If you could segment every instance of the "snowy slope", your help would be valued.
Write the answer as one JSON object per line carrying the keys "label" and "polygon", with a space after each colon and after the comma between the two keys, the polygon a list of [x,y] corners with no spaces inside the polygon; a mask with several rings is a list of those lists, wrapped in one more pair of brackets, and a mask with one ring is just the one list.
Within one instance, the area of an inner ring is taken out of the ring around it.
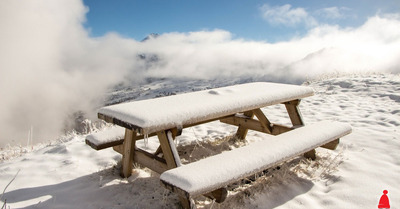
{"label": "snowy slope", "polygon": [[[300,107],[305,121],[311,123],[323,120],[334,120],[351,124],[354,132],[344,138],[336,151],[318,150],[319,160],[312,162],[298,158],[262,173],[258,179],[250,178],[229,187],[229,195],[226,201],[219,206],[204,198],[197,199],[199,208],[350,208],[377,208],[378,203],[384,189],[389,191],[388,195],[392,208],[400,207],[400,137],[399,133],[400,119],[400,76],[390,74],[350,75],[334,78],[328,78],[303,84],[313,87],[317,94],[303,100]],[[117,168],[120,156],[110,149],[99,151],[95,151],[84,143],[85,136],[73,134],[61,137],[58,141],[33,147],[10,148],[0,152],[2,159],[11,158],[0,163],[0,190],[7,189],[1,197],[2,205],[6,200],[7,208],[178,208],[179,204],[178,198],[160,185],[158,175],[147,169],[136,167],[133,176],[127,179],[120,179]],[[178,137],[178,150],[183,158],[182,163],[195,160],[243,145],[229,137],[237,130],[229,125],[213,122],[185,130],[182,136]],[[185,88],[175,87],[168,81],[158,81],[154,91],[144,91],[146,95],[140,94],[135,98],[150,98],[159,95],[163,85],[173,89],[173,93],[190,90],[187,85]],[[283,105],[262,109],[272,121],[286,124],[290,121],[283,111]],[[256,132],[249,132],[247,144],[269,137]],[[148,149],[155,149],[157,145],[154,139],[149,139]],[[207,83],[196,82],[196,86],[202,89],[207,88]],[[221,81],[218,86],[229,85],[231,81]],[[16,174],[15,179],[6,187]]]}

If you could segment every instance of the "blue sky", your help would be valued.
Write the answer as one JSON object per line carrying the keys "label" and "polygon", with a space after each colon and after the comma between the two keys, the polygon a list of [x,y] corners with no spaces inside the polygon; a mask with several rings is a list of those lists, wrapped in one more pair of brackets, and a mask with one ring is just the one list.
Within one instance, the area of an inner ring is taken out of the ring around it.
{"label": "blue sky", "polygon": [[140,40],[152,33],[162,33],[178,32],[182,33],[196,31],[220,29],[228,31],[236,38],[251,40],[274,42],[285,40],[304,35],[308,30],[318,25],[328,24],[343,27],[356,27],[362,25],[368,18],[377,14],[395,13],[400,11],[400,1],[396,0],[348,0],[326,1],[309,0],[305,1],[267,1],[251,0],[247,1],[231,0],[212,1],[208,0],[190,0],[186,1],[178,0],[148,0],[144,1],[126,0],[109,1],[105,0],[84,0],[84,4],[88,7],[87,20],[84,26],[90,30],[90,35],[94,37],[103,35],[109,32],[116,32],[123,36]]}

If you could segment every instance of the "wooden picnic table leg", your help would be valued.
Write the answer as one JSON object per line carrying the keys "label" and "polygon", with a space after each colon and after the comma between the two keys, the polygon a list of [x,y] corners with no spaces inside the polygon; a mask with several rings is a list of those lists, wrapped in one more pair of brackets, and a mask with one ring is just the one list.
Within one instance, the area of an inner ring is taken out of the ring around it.
{"label": "wooden picnic table leg", "polygon": [[[239,126],[239,127],[236,133],[236,137],[241,140],[244,140],[248,132],[248,129],[242,126]],[[248,112],[244,112],[244,116],[249,117],[251,120],[254,116],[254,113],[251,111],[246,111]]]}
{"label": "wooden picnic table leg", "polygon": [[[177,134],[180,134],[180,130],[172,129],[173,130],[162,131],[158,132],[157,135],[159,139],[160,145],[164,158],[166,161],[169,170],[170,169],[175,168],[182,165],[174,143],[172,140],[176,137]],[[222,202],[226,199],[227,193],[227,192],[226,188],[221,188],[204,195],[215,200],[216,198],[216,202]],[[183,196],[179,196],[181,204],[182,204],[183,208],[188,208],[192,209],[196,208],[196,207],[193,201],[190,197]],[[168,137],[169,133],[172,138],[171,140],[169,136]],[[167,132],[172,132],[170,133]]]}
{"label": "wooden picnic table leg", "polygon": [[258,119],[263,127],[264,127],[268,134],[272,134],[272,130],[271,123],[262,111],[261,109],[256,109],[252,110],[255,115]]}
{"label": "wooden picnic table leg", "polygon": [[300,100],[294,100],[292,101],[291,101],[284,103],[287,111],[289,115],[291,121],[293,125],[293,126],[300,125],[304,125],[303,119],[299,109]]}
{"label": "wooden picnic table leg", "polygon": [[[157,135],[159,139],[160,145],[164,158],[166,161],[169,170],[170,169],[175,168],[179,165],[180,165],[180,161],[179,156],[177,158],[174,154],[174,151],[172,150],[176,150],[175,144],[169,140],[168,137],[168,131],[161,131],[157,133]],[[176,138],[174,137],[176,136],[172,135],[173,138]]]}
{"label": "wooden picnic table leg", "polygon": [[[168,132],[171,131],[171,135],[174,139],[175,138],[175,134],[170,130],[166,131],[161,131],[157,133],[157,135],[159,139],[160,145],[164,158],[166,161],[168,169],[176,168],[177,167],[181,165],[180,159],[176,152],[176,148],[174,142],[168,139]],[[195,205],[191,199],[187,197],[179,196],[181,204],[182,204],[183,208],[195,208]]]}
{"label": "wooden picnic table leg", "polygon": [[[293,126],[303,126],[304,124],[304,122],[301,113],[299,109],[299,105],[301,100],[297,99],[299,100],[295,100],[284,103],[287,111],[288,113]],[[308,152],[304,153],[304,157],[314,160],[316,159],[316,153],[315,149],[313,149]]]}
{"label": "wooden picnic table leg", "polygon": [[135,150],[135,145],[137,134],[135,131],[129,129],[125,129],[125,136],[123,144],[122,163],[121,176],[126,178],[130,176],[132,172],[133,164],[133,158]]}
{"label": "wooden picnic table leg", "polygon": [[[182,129],[175,128],[171,130],[170,130],[172,134],[173,138],[177,137],[175,136],[180,136],[182,133]],[[162,153],[162,148],[160,144],[159,146],[155,152],[154,151],[154,155],[156,155],[156,156],[161,153]]]}

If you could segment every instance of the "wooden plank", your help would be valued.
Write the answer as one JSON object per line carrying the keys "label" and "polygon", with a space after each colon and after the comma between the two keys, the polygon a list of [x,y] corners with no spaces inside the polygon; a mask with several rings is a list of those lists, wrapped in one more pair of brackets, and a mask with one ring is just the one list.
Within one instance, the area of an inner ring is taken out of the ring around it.
{"label": "wooden plank", "polygon": [[[239,124],[238,126],[239,126],[237,131],[236,133],[236,137],[239,139],[245,139],[246,136],[248,132],[248,128],[247,128],[244,126]],[[248,118],[248,119],[252,119],[254,117],[254,113],[251,111],[246,111],[248,112],[244,112],[244,116]]]}
{"label": "wooden plank", "polygon": [[266,128],[257,120],[248,118],[245,118],[233,116],[234,117],[225,118],[220,120],[220,122],[241,127],[244,129],[248,129],[261,132],[266,133],[268,132]]}
{"label": "wooden plank", "polygon": [[[304,124],[302,116],[299,109],[300,100],[295,100],[291,101],[284,103],[288,113],[293,126],[303,126]],[[313,149],[308,152],[304,153],[304,157],[314,160],[316,159],[316,153],[315,149]]]}
{"label": "wooden plank", "polygon": [[157,132],[157,136],[158,136],[161,148],[168,167],[169,169],[176,168],[178,164],[177,163],[176,161],[181,159],[175,159],[174,155],[173,155],[171,146],[175,146],[175,144],[170,144],[170,143],[167,137],[167,131],[159,131],[161,132]]}
{"label": "wooden plank", "polygon": [[[133,158],[135,163],[137,163],[154,171],[160,174],[164,172],[169,169],[168,168],[165,159],[159,157],[145,151],[141,149],[137,148],[134,153],[134,154]],[[113,149],[117,152],[121,154],[122,154],[123,147],[124,146],[120,145],[118,146],[114,146]]]}
{"label": "wooden plank", "polygon": [[[174,142],[172,141],[176,136],[176,135],[181,133],[180,129],[174,129],[176,130],[161,131],[157,133],[160,142],[160,146],[167,164],[167,168],[170,169],[175,168],[182,165],[181,164],[178,154],[177,156],[177,153],[176,148]],[[193,201],[189,196],[185,195],[179,195],[179,197],[181,204],[183,208],[191,209],[195,209],[197,208]],[[173,139],[170,140],[168,137],[168,132],[171,131],[171,135]],[[174,154],[175,151],[175,156]]]}
{"label": "wooden plank", "polygon": [[144,151],[139,149],[135,152],[134,161],[138,163],[160,174],[168,170],[168,167],[166,163],[165,159],[160,158]]}
{"label": "wooden plank", "polygon": [[123,145],[123,149],[122,164],[121,176],[126,178],[130,176],[132,171],[133,163],[133,159],[135,148],[135,142],[136,142],[135,138],[137,133],[136,132],[129,129],[125,129],[125,137]]}
{"label": "wooden plank", "polygon": [[[301,152],[308,152],[315,155],[314,149],[320,146],[350,133],[352,128],[349,125],[336,122],[322,122],[293,130],[284,135],[276,136],[276,140],[284,142],[282,143],[275,143],[271,148],[269,141],[265,140],[227,152],[223,152],[217,156],[212,156],[169,171],[164,172],[160,177],[162,182],[168,184],[173,184],[176,190],[180,190],[188,196],[196,197],[212,190],[222,185],[228,185],[242,178],[266,169],[271,166],[281,163],[296,156]],[[280,158],[272,158],[266,157],[261,164],[253,165],[245,168],[238,164],[232,161],[232,157],[247,153],[250,151],[257,151],[250,155],[244,155],[248,161],[255,160],[261,156],[280,156]],[[282,152],[282,148],[295,139],[300,140],[289,150]],[[202,174],[195,176],[200,166],[203,167]],[[268,146],[268,150],[263,148]]]}
{"label": "wooden plank", "polygon": [[332,150],[335,150],[337,147],[340,141],[340,139],[336,139],[336,140],[330,142],[320,147]]}
{"label": "wooden plank", "polygon": [[[98,113],[98,118],[110,123],[117,125],[136,131],[138,134],[143,135],[143,129],[140,127],[123,121],[116,118],[110,117],[109,116]],[[178,131],[178,135],[180,135],[179,131],[183,129],[184,128],[186,128],[202,124],[207,123],[224,118],[232,116],[232,114],[229,115],[212,119],[210,119],[194,123],[189,124],[185,124],[181,127],[183,128],[173,127],[170,128],[172,129],[177,129]]]}
{"label": "wooden plank", "polygon": [[261,109],[255,109],[253,110],[252,110],[255,115],[258,119],[264,128],[266,129],[268,134],[272,134],[272,130],[270,121],[267,118],[264,114]]}
{"label": "wooden plank", "polygon": [[[195,204],[193,203],[192,198],[189,193],[173,185],[166,183],[168,182],[161,181],[161,182],[164,186],[166,188],[175,193],[179,195],[182,205],[182,207],[186,209],[187,208],[189,209],[196,208]],[[222,203],[226,198],[228,193],[226,188],[221,188],[203,195],[211,199],[213,199],[218,203]]]}
{"label": "wooden plank", "polygon": [[[176,129],[172,129],[172,134],[174,138],[177,136],[181,135],[182,133],[182,129],[174,128]],[[162,149],[160,144],[159,146],[155,152],[154,155],[156,156],[160,154],[161,152],[162,154]]]}
{"label": "wooden plank", "polygon": [[305,153],[304,152],[304,157],[307,158],[312,159],[310,160],[315,160],[316,158],[316,153],[315,149],[313,149],[309,151]]}
{"label": "wooden plank", "polygon": [[179,154],[176,147],[174,140],[176,136],[177,132],[173,130],[170,130],[166,132],[167,134],[167,138],[170,145],[170,148],[172,153],[174,157],[174,161],[175,161],[177,167],[182,166],[182,165]]}
{"label": "wooden plank", "polygon": [[[86,144],[90,146],[94,149],[96,150],[100,150],[115,146],[122,145],[124,141],[124,138],[120,138],[122,139],[117,139],[114,141],[104,143],[96,145],[91,142],[91,141],[87,139],[85,140]],[[144,139],[144,135],[137,135],[135,138],[136,142],[138,140]],[[152,133],[151,135],[150,133],[148,137],[151,137],[156,135],[156,133]]]}
{"label": "wooden plank", "polygon": [[161,182],[167,190],[168,189],[173,192],[177,194],[178,194],[181,204],[182,208],[187,209],[195,209],[197,208],[193,200],[189,194],[185,191],[180,189],[180,188],[174,186],[174,185],[166,183],[166,182],[161,181]]}
{"label": "wooden plank", "polygon": [[121,145],[123,144],[124,140],[124,138],[120,138],[122,139],[118,139],[118,140],[105,143],[97,145],[92,143],[90,140],[86,139],[85,138],[85,143],[91,147],[96,150],[101,150],[107,148],[116,146]]}
{"label": "wooden plank", "polygon": [[103,120],[109,123],[113,123],[113,118],[103,114],[98,113],[98,118]]}
{"label": "wooden plank", "polygon": [[291,101],[284,103],[287,111],[289,115],[291,121],[294,127],[295,126],[300,125],[304,125],[304,124],[301,113],[300,112],[298,106],[300,104],[300,100],[295,100]]}
{"label": "wooden plank", "polygon": [[142,128],[138,126],[128,123],[119,119],[115,118],[105,115],[98,113],[98,118],[110,123],[121,126],[121,127],[125,127],[127,129],[133,130],[139,134],[143,135],[144,133]]}
{"label": "wooden plank", "polygon": [[289,127],[282,125],[276,124],[272,124],[272,135],[277,135],[290,131],[295,129],[293,127]]}
{"label": "wooden plank", "polygon": [[155,152],[154,155],[156,155],[156,156],[161,153],[162,153],[162,150],[160,145]]}
{"label": "wooden plank", "polygon": [[194,200],[191,198],[187,198],[180,196],[179,197],[181,204],[181,206],[185,209],[197,209],[197,205],[196,207]]}
{"label": "wooden plank", "polygon": [[183,125],[182,129],[183,127],[183,129],[186,128],[199,125],[211,122],[225,118],[233,116],[232,114],[226,116],[220,117],[213,119],[206,120],[199,122],[188,124]]}
{"label": "wooden plank", "polygon": [[241,127],[244,129],[248,129],[265,133],[268,133],[268,131],[258,120],[252,119],[248,119],[240,117],[233,116],[233,117],[226,118],[219,120],[224,123]]}
{"label": "wooden plank", "polygon": [[113,146],[113,150],[121,154],[122,156],[123,152],[123,145],[115,145],[117,146]]}
{"label": "wooden plank", "polygon": [[[258,120],[240,117],[234,116],[231,117],[222,119],[220,121],[227,124],[238,126],[251,130],[258,131],[264,133],[269,133],[268,131]],[[271,124],[272,131],[272,135],[277,135],[294,129],[294,128],[281,125],[277,124]]]}
{"label": "wooden plank", "polygon": [[226,188],[225,187],[221,188],[220,188],[213,191],[209,193],[203,195],[211,199],[215,200],[215,202],[220,203],[222,203],[226,199],[228,192]]}
{"label": "wooden plank", "polygon": [[[168,139],[168,131],[161,131],[157,133],[157,134],[160,141],[160,145],[165,159],[166,160],[167,168],[170,169],[175,168],[181,165],[180,161],[179,156],[174,156],[173,151],[175,149],[175,144],[173,144],[173,142]],[[224,201],[227,195],[227,192],[225,188],[220,188],[204,195],[210,197],[211,197],[217,201],[220,202]],[[183,207],[188,208],[186,207],[192,208],[196,206],[192,203],[192,199],[188,196],[184,194],[180,194],[180,200]],[[172,137],[175,138],[175,134],[179,133],[179,131],[171,131],[172,133]]]}
{"label": "wooden plank", "polygon": [[182,134],[183,128],[184,127],[176,127],[172,129],[171,128],[171,132],[174,139],[175,139],[176,136],[180,136]]}

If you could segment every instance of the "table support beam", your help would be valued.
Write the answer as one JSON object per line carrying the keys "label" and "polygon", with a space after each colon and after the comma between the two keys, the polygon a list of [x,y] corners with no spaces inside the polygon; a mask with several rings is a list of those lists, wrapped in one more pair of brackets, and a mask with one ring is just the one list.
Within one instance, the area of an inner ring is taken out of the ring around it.
{"label": "table support beam", "polygon": [[[142,150],[138,148],[137,147],[134,153],[133,160],[134,163],[137,163],[150,169],[157,173],[161,174],[167,170],[168,170],[167,163],[166,165],[165,159],[159,157],[144,150]],[[121,154],[123,153],[123,145],[113,146],[114,151],[115,151]]]}
{"label": "table support beam", "polygon": [[334,150],[335,150],[339,144],[340,140],[341,139],[337,139],[333,141],[326,144],[320,147],[327,149]]}
{"label": "table support beam", "polygon": [[272,129],[271,124],[270,122],[264,114],[261,109],[255,109],[253,110],[252,110],[255,115],[258,119],[264,128],[266,129],[268,134],[272,134]]}
{"label": "table support beam", "polygon": [[[246,127],[239,124],[238,127],[239,125],[239,127],[236,133],[236,137],[241,140],[244,140],[247,134],[249,129]],[[254,117],[254,113],[251,111],[247,111],[246,113],[245,111],[243,115],[248,118],[251,119]]]}
{"label": "table support beam", "polygon": [[[306,124],[304,124],[302,116],[299,109],[300,99],[296,100],[295,100],[284,103],[288,113],[293,126],[303,126]],[[312,150],[304,154],[304,157],[314,160],[316,159],[316,153],[315,149]]]}
{"label": "table support beam", "polygon": [[[269,132],[258,120],[254,119],[240,117],[236,116],[232,116],[232,117],[221,119],[220,122],[224,123],[241,127],[241,128],[260,132],[269,134]],[[271,122],[272,134],[273,135],[278,135],[280,134],[294,129],[295,128],[284,126],[285,125],[273,124]]]}
{"label": "table support beam", "polygon": [[121,176],[125,178],[127,178],[131,175],[133,166],[133,158],[135,149],[135,145],[137,134],[136,132],[129,129],[125,129],[125,136],[123,144],[122,163]]}
{"label": "table support beam", "polygon": [[[180,159],[175,159],[175,157],[172,151],[174,148],[175,150],[175,144],[171,144],[169,140],[168,139],[167,132],[169,131],[161,131],[156,133],[159,139],[160,144],[164,159],[165,159],[168,167],[168,169],[176,168],[180,163]],[[175,138],[175,136],[172,137]]]}
{"label": "table support beam", "polygon": [[284,103],[287,111],[289,115],[291,121],[294,127],[295,126],[300,125],[304,125],[304,124],[301,113],[300,114],[299,108],[300,100],[294,100],[292,101],[291,101]]}

